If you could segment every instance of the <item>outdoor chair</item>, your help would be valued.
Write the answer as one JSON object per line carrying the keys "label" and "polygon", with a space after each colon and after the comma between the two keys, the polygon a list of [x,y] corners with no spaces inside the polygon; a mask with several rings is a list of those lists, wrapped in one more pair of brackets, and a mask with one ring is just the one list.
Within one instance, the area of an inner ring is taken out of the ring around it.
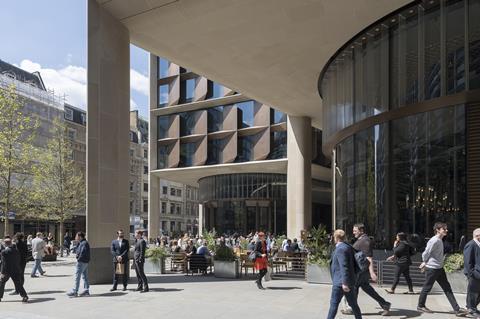
{"label": "outdoor chair", "polygon": [[250,261],[247,254],[241,254],[240,257],[241,264],[240,269],[240,276],[243,268],[245,271],[245,275],[249,274],[248,273],[248,268],[250,268],[252,269],[252,273],[255,274],[255,271],[254,262]]}
{"label": "outdoor chair", "polygon": [[201,273],[205,275],[207,274],[207,270],[208,266],[207,259],[202,255],[192,255],[188,257],[188,262],[187,277],[190,272],[193,276],[194,273]]}
{"label": "outdoor chair", "polygon": [[172,253],[171,258],[171,270],[174,271],[179,271],[186,272],[187,261],[187,257],[185,253],[181,252],[179,253]]}

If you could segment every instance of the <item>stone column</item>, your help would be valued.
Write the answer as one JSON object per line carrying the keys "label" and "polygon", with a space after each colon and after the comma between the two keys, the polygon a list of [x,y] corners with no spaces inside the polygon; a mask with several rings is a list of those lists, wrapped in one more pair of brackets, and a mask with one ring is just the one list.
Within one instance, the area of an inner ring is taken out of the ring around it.
{"label": "stone column", "polygon": [[88,0],[88,43],[87,96],[88,100],[87,143],[87,236],[91,249],[91,260],[89,268],[89,280],[93,283],[106,283],[111,282],[113,269],[110,251],[110,245],[118,229],[123,229],[127,235],[129,231],[129,139],[130,67],[129,32],[124,26],[107,12],[94,0]]}
{"label": "stone column", "polygon": [[203,208],[203,204],[199,204],[199,208],[198,210],[199,214],[198,219],[198,234],[199,236],[203,234],[203,229],[204,217]]}
{"label": "stone column", "polygon": [[160,187],[160,179],[152,173],[149,176],[149,186],[150,184],[148,203],[149,203],[148,216],[148,230],[149,238],[157,238],[159,235],[160,223],[159,219],[160,211],[160,207],[159,209],[160,203],[159,195]]}
{"label": "stone column", "polygon": [[311,119],[307,117],[300,117],[288,116],[287,121],[287,156],[288,160],[287,179],[287,236],[290,238],[300,238],[301,230],[305,229],[308,230],[311,226],[311,207],[312,203],[311,194],[312,189],[311,184],[312,133],[311,124]]}

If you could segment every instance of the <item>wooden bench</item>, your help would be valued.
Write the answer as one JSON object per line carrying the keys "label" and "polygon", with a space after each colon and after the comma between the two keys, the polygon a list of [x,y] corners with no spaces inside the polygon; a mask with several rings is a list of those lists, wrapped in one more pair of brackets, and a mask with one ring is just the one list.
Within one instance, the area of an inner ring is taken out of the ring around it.
{"label": "wooden bench", "polygon": [[181,252],[179,253],[172,253],[171,258],[171,271],[177,271],[186,272],[187,266],[187,257],[185,253]]}

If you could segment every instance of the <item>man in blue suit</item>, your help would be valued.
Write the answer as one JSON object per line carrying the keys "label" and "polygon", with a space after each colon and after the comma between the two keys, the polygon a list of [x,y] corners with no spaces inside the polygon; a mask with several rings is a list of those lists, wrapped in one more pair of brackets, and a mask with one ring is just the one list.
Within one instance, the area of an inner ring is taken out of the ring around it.
{"label": "man in blue suit", "polygon": [[480,228],[478,228],[473,231],[473,240],[469,241],[466,245],[464,249],[464,273],[468,279],[467,299],[466,301],[468,310],[471,315],[476,318],[480,318],[480,313],[477,307],[480,301]]}
{"label": "man in blue suit", "polygon": [[362,317],[360,309],[357,303],[356,296],[354,292],[354,288],[356,279],[355,270],[355,260],[353,247],[345,243],[346,236],[344,230],[339,229],[334,232],[334,239],[336,246],[332,256],[331,264],[332,286],[332,291],[330,303],[330,307],[327,319],[331,319],[335,318],[342,297],[345,296],[348,303],[352,309],[355,319],[361,319]]}
{"label": "man in blue suit", "polygon": [[[111,253],[113,257],[114,274],[113,275],[113,287],[109,291],[113,291],[117,290],[118,278],[121,276],[123,280],[123,291],[126,291],[129,277],[129,250],[130,246],[128,240],[124,239],[124,234],[123,230],[117,230],[117,239],[113,240],[111,246]],[[117,269],[121,269],[123,273],[118,273]]]}

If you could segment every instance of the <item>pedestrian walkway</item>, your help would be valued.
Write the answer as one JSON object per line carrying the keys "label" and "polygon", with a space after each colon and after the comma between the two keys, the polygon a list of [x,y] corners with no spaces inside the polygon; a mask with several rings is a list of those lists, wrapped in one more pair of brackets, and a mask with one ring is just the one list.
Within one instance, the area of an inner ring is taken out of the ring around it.
{"label": "pedestrian walkway", "polygon": [[[7,283],[7,292],[0,305],[0,319],[91,319],[100,318],[104,319],[135,318],[189,318],[202,319],[225,318],[233,319],[240,318],[244,319],[252,317],[252,313],[261,313],[261,319],[277,318],[301,319],[314,318],[325,318],[329,306],[330,286],[309,284],[298,280],[276,280],[265,284],[268,289],[264,291],[258,290],[252,280],[224,280],[209,276],[185,276],[181,274],[163,275],[149,275],[150,285],[150,293],[139,293],[132,290],[136,288],[135,279],[131,279],[128,292],[109,292],[111,284],[91,286],[91,297],[70,298],[65,295],[73,286],[74,259],[64,258],[57,262],[44,264],[48,276],[33,279],[26,275],[26,288],[31,299],[29,304],[22,304],[19,297],[8,295],[14,285]],[[383,289],[379,289],[380,294],[392,302],[392,310],[390,318],[432,318],[439,319],[453,318],[444,295],[439,293],[428,297],[428,307],[442,312],[433,314],[420,314],[415,310],[419,295],[387,295],[382,293]],[[361,291],[359,299],[359,304],[367,319],[386,318],[377,315],[381,310]],[[457,299],[461,305],[465,305],[465,295],[457,295]],[[353,316],[346,316],[339,313],[337,318],[353,319]],[[397,291],[402,292],[406,287],[399,287]],[[32,268],[28,263],[26,273]]]}

